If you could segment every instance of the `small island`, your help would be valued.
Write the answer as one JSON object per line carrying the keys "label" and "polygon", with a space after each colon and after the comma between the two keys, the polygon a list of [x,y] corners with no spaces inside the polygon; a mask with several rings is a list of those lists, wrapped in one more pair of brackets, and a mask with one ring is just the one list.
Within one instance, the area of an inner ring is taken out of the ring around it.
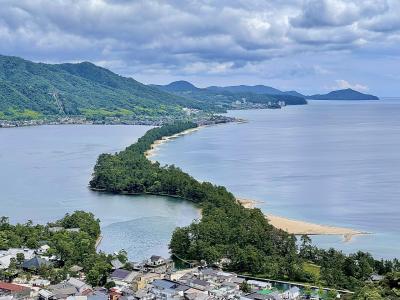
{"label": "small island", "polygon": [[308,96],[306,96],[307,99],[316,100],[379,100],[379,97],[373,95],[367,94],[362,93],[349,88],[345,89],[333,91],[326,94],[319,94]]}

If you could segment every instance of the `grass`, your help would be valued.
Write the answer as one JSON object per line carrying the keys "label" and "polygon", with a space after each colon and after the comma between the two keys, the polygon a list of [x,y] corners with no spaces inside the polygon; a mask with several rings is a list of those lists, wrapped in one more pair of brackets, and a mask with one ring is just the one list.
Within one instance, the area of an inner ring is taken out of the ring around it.
{"label": "grass", "polygon": [[306,261],[303,265],[303,270],[307,272],[314,275],[316,279],[319,279],[320,277],[320,271],[321,267],[315,264],[307,262]]}

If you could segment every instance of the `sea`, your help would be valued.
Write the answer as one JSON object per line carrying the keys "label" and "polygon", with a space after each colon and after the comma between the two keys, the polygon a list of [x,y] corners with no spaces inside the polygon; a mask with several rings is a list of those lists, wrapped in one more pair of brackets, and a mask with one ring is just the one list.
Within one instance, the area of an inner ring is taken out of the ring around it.
{"label": "sea", "polygon": [[[400,258],[400,99],[385,99],[380,101],[311,101],[305,106],[287,106],[281,109],[229,111],[228,115],[244,119],[245,123],[233,123],[210,126],[162,144],[152,158],[164,164],[174,164],[198,179],[222,185],[239,197],[258,200],[257,206],[266,213],[321,224],[352,228],[372,234],[356,236],[347,243],[341,236],[312,236],[313,243],[321,247],[334,247],[349,253],[361,250],[370,252],[378,258]],[[168,244],[174,228],[187,225],[200,217],[198,209],[191,203],[168,197],[113,195],[90,191],[88,185],[98,155],[105,152],[114,153],[133,143],[151,127],[144,126],[86,125],[56,125],[0,129],[0,216],[9,216],[11,223],[31,221],[38,223],[50,222],[76,210],[92,211],[100,220],[103,238],[99,249],[109,253],[123,249],[127,251],[131,260],[139,261],[153,254],[168,256]]]}

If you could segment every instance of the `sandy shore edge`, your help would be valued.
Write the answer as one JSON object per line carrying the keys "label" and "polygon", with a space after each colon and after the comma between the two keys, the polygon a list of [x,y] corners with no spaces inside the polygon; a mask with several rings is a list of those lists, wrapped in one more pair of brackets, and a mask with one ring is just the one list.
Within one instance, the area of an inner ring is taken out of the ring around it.
{"label": "sandy shore edge", "polygon": [[163,137],[163,138],[152,143],[149,150],[148,150],[144,153],[145,157],[152,161],[154,161],[150,158],[155,155],[158,150],[159,146],[169,141],[177,138],[181,136],[189,134],[199,130],[207,126],[206,125],[200,126],[199,126],[195,128],[188,129],[179,133],[169,136]]}
{"label": "sandy shore edge", "polygon": [[[368,232],[364,232],[348,228],[317,224],[304,221],[296,220],[270,214],[265,214],[266,219],[268,219],[269,223],[275,227],[283,230],[289,233],[297,235],[341,235],[344,237],[344,241],[348,242],[356,235],[370,234]],[[261,201],[247,199],[237,198],[237,201],[245,207],[248,208],[255,208],[258,203],[264,203]]]}

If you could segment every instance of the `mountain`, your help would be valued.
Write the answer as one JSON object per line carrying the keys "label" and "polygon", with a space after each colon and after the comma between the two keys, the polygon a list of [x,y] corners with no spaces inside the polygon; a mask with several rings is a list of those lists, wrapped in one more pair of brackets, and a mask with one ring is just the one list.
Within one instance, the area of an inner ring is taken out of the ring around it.
{"label": "mountain", "polygon": [[326,94],[319,94],[305,97],[308,99],[319,100],[378,100],[380,99],[376,96],[362,93],[349,88],[350,89],[345,89],[333,91]]}
{"label": "mountain", "polygon": [[168,93],[157,88],[145,85],[131,78],[127,78],[116,74],[111,71],[88,62],[77,63],[53,64],[36,63],[16,57],[0,55],[0,119],[27,118],[36,118],[40,116],[56,115],[82,115],[91,117],[102,116],[115,116],[124,115],[140,118],[148,116],[155,117],[176,115],[183,114],[183,107],[205,109],[207,105],[197,100],[189,99],[173,94]]}
{"label": "mountain", "polygon": [[302,94],[296,91],[285,91],[287,92],[282,92],[286,95],[290,95],[300,97],[304,97],[302,98],[306,97]]}
{"label": "mountain", "polygon": [[159,85],[150,85],[163,89],[164,91],[175,92],[194,91],[196,91],[200,89],[198,88],[191,83],[190,82],[181,80],[182,81],[178,81],[172,82],[169,84],[163,86]]}
{"label": "mountain", "polygon": [[304,98],[304,95],[301,94],[295,91],[282,91],[278,89],[269,86],[261,85],[247,86],[249,85],[240,85],[236,86],[227,86],[223,87],[213,86],[208,87],[207,89],[214,91],[227,91],[235,93],[251,93],[258,94],[279,95],[287,95],[299,97]]}
{"label": "mountain", "polygon": [[250,86],[244,85],[240,85],[236,86],[227,86],[225,87],[211,86],[206,89],[217,92],[226,91],[234,93],[245,93],[264,94],[268,94],[272,95],[277,94],[283,94],[283,92],[279,90],[272,87],[261,85]]}
{"label": "mountain", "polygon": [[301,94],[292,95],[291,92],[286,93],[271,87],[261,85],[251,86],[244,85],[223,87],[213,86],[205,88],[198,88],[191,83],[186,81],[176,81],[166,85],[152,85],[164,91],[176,94],[183,97],[197,100],[212,106],[214,110],[225,110],[233,107],[233,106],[237,107],[238,103],[249,103],[265,105],[269,103],[275,103],[279,101],[284,101],[288,105],[293,105],[306,104],[307,102]]}

